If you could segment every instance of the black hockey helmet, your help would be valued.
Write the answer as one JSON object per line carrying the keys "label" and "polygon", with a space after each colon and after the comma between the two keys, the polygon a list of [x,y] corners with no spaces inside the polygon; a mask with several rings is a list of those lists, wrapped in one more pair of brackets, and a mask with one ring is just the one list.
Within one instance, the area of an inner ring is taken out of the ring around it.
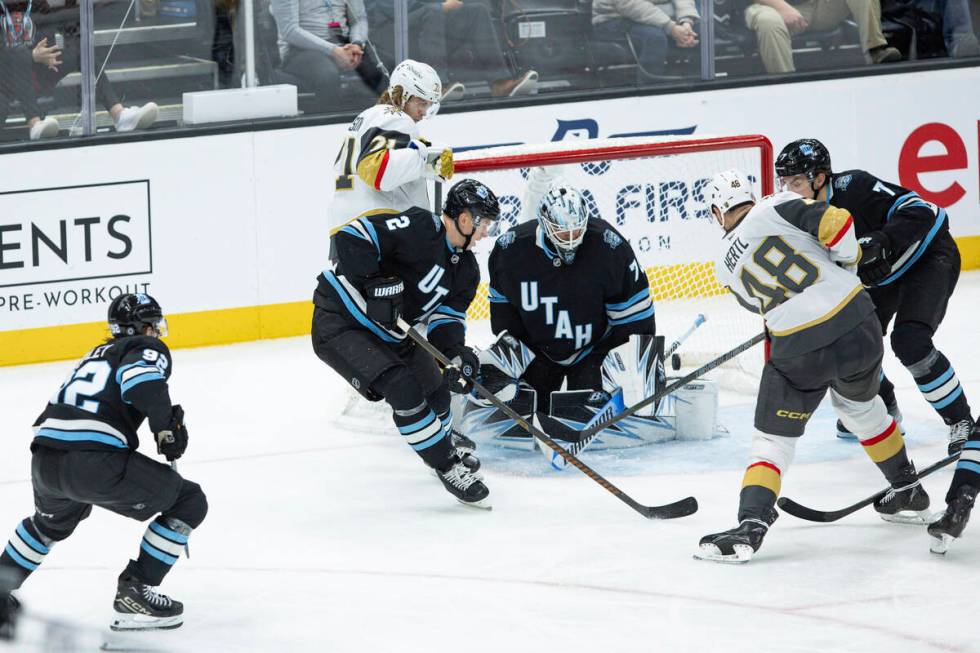
{"label": "black hockey helmet", "polygon": [[778,177],[789,177],[799,175],[804,175],[812,182],[820,172],[831,174],[831,159],[829,151],[818,139],[799,139],[786,145],[775,160],[775,170]]}
{"label": "black hockey helmet", "polygon": [[[458,219],[463,210],[469,210],[473,220],[474,230],[485,221],[489,221],[488,234],[492,236],[497,235],[500,213],[500,206],[497,198],[487,185],[472,179],[463,179],[452,186],[448,191],[443,211],[459,228]],[[466,244],[463,249],[467,247],[472,233],[467,238]]]}
{"label": "black hockey helmet", "polygon": [[142,334],[145,327],[150,326],[161,336],[167,335],[167,324],[160,306],[156,300],[147,294],[139,293],[127,293],[117,296],[111,303],[108,310],[108,320],[110,331],[114,337],[122,337]]}

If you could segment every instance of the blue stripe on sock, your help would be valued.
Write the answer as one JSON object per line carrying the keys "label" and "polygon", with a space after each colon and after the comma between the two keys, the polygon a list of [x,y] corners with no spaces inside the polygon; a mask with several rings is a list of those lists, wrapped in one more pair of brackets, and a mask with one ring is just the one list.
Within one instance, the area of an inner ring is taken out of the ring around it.
{"label": "blue stripe on sock", "polygon": [[446,437],[446,429],[441,429],[436,434],[420,443],[409,445],[416,451],[421,451],[427,449],[436,444],[441,440]]}
{"label": "blue stripe on sock", "polygon": [[427,415],[418,421],[412,424],[403,426],[397,426],[402,435],[409,435],[423,429],[431,424],[436,418],[435,414],[430,410]]}
{"label": "blue stripe on sock", "polygon": [[141,543],[141,549],[158,560],[170,566],[174,565],[177,561],[177,558],[166,554],[157,549],[144,540]]}
{"label": "blue stripe on sock", "polygon": [[980,440],[970,440],[965,443],[963,449],[975,449],[980,450]]}
{"label": "blue stripe on sock", "polygon": [[158,535],[177,544],[184,544],[188,542],[189,537],[165,527],[155,521],[150,523],[149,528],[151,530]]}
{"label": "blue stripe on sock", "polygon": [[942,400],[935,402],[930,402],[936,410],[944,408],[961,396],[963,394],[963,390],[960,384],[955,391]]}
{"label": "blue stripe on sock", "polygon": [[961,471],[961,470],[975,473],[980,475],[980,464],[972,461],[966,461],[962,460],[958,462],[956,467],[956,471]]}
{"label": "blue stripe on sock", "polygon": [[8,543],[4,551],[19,565],[29,571],[33,571],[37,569],[38,565],[35,564],[24,558]]}
{"label": "blue stripe on sock", "polygon": [[949,380],[954,374],[952,367],[949,367],[946,372],[942,374],[934,380],[924,384],[918,384],[918,388],[923,392],[928,392],[937,388]]}
{"label": "blue stripe on sock", "polygon": [[16,533],[33,549],[41,555],[47,555],[51,550],[35,539],[24,527],[22,523],[16,527]]}

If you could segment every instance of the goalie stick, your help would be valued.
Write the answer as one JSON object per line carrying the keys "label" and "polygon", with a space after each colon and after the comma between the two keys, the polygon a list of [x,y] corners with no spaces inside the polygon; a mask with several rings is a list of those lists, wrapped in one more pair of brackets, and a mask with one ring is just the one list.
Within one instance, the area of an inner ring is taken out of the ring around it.
{"label": "goalie stick", "polygon": [[[822,511],[806,507],[787,497],[780,497],[777,501],[778,507],[787,513],[801,519],[817,522],[827,523],[834,522],[872,504],[887,493],[890,488],[886,488],[869,497],[843,509],[832,511]],[[918,472],[917,478],[921,479],[955,461],[959,458],[959,452],[938,461]]]}
{"label": "goalie stick", "polygon": [[[604,420],[606,411],[611,407],[612,401],[607,406],[600,410],[583,430],[579,441],[572,443],[567,449],[572,455],[577,456],[595,440],[598,432],[592,434],[585,438],[584,433],[590,433],[591,426]],[[672,343],[663,355],[661,360],[665,360],[677,350],[706,320],[704,314],[698,314],[692,326]],[[543,451],[546,458],[553,469],[560,471],[566,467],[565,459],[555,452]]]}
{"label": "goalie stick", "polygon": [[[647,506],[639,503],[563,448],[543,432],[525,419],[476,381],[469,379],[474,388],[480,395],[514,420],[534,437],[561,455],[566,461],[574,466],[595,482],[643,516],[650,519],[669,519],[687,516],[697,511],[698,505],[695,497],[688,497],[672,503],[658,506]],[[453,367],[452,363],[442,353],[417,332],[404,320],[404,319],[398,318],[398,325],[412,340],[444,366]]]}

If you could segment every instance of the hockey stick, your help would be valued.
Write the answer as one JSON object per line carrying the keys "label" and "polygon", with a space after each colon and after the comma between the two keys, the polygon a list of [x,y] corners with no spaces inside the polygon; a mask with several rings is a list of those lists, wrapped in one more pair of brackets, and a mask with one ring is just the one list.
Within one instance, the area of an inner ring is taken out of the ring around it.
{"label": "hockey stick", "polygon": [[[639,503],[567,451],[539,429],[519,415],[519,414],[476,381],[470,380],[474,388],[481,396],[515,421],[537,439],[558,453],[569,463],[576,467],[591,479],[643,516],[650,519],[670,519],[690,515],[697,511],[698,505],[695,497],[688,497],[672,503],[659,506],[646,506]],[[413,341],[443,365],[449,367],[453,366],[451,361],[400,317],[397,324]]]}
{"label": "hockey stick", "polygon": [[653,395],[642,400],[610,419],[595,425],[582,431],[580,443],[592,438],[598,432],[634,414],[648,405],[655,403],[684,385],[694,380],[739,355],[757,344],[765,338],[765,333],[760,333],[755,336],[704,365],[678,380],[672,383]]}
{"label": "hockey stick", "polygon": [[[663,355],[662,360],[665,360],[677,350],[706,320],[704,314],[699,314],[690,328],[673,342]],[[595,439],[596,434],[591,434],[587,438],[580,435],[580,440],[571,444],[567,449],[571,454],[577,456]],[[559,471],[563,470],[566,466],[565,460],[554,453],[543,452],[551,467]],[[588,432],[593,422],[602,420],[606,406],[594,415],[592,421],[583,429],[582,433]]]}
{"label": "hockey stick", "polygon": [[[171,460],[170,465],[172,469],[175,473],[179,473],[177,467],[176,460]],[[184,548],[186,557],[190,559],[189,547],[189,543],[185,542]]]}
{"label": "hockey stick", "polygon": [[[848,507],[834,511],[821,511],[806,507],[786,497],[780,497],[777,501],[777,506],[787,513],[801,519],[825,523],[834,522],[872,504],[887,493],[890,487],[875,494]],[[918,473],[917,478],[921,479],[957,460],[960,454],[956,453],[940,460],[925,468]]]}
{"label": "hockey stick", "polygon": [[[664,397],[742,353],[764,339],[765,333],[760,333],[754,337],[663,388],[658,392],[609,419],[582,430],[580,434],[580,439],[569,446],[568,452],[575,456],[582,452],[597,436],[600,431],[634,414],[646,406],[658,402]],[[552,460],[552,466],[559,469],[554,460]]]}
{"label": "hockey stick", "polygon": [[698,314],[692,326],[669,346],[663,356],[663,360],[665,361],[706,321],[706,317],[702,314]]}

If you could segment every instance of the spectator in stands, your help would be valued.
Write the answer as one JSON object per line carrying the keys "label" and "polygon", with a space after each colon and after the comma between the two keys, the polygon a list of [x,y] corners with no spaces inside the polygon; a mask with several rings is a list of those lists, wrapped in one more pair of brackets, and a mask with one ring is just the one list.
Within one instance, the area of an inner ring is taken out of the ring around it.
{"label": "spectator in stands", "polygon": [[881,29],[881,8],[879,0],[788,0],[756,0],[745,9],[746,24],[756,35],[763,64],[767,73],[789,73],[795,70],[792,53],[791,35],[807,32],[834,29],[850,16],[858,23],[861,42],[870,62],[876,64],[892,62],[901,60],[901,54],[896,48],[888,46]]}
{"label": "spectator in stands", "polygon": [[368,19],[363,0],[271,0],[271,10],[277,22],[282,70],[297,78],[316,95],[315,109],[319,111],[336,110],[341,102],[337,102],[342,72],[355,71],[366,86],[374,95],[378,95],[386,88],[387,82],[376,61],[368,52]]}
{"label": "spectator in stands", "polygon": [[[921,10],[940,16],[943,27],[943,39],[948,55],[955,58],[973,57],[980,56],[980,45],[974,30],[968,0],[912,0],[912,4]],[[884,6],[906,4],[897,0],[891,0]]]}
{"label": "spectator in stands", "polygon": [[[451,96],[453,90],[462,91],[462,82],[480,80],[489,82],[492,96],[497,97],[531,94],[536,91],[538,74],[532,69],[515,76],[508,67],[488,7],[478,1],[465,3],[460,0],[407,0],[408,14],[409,49],[413,57],[432,65],[443,80],[447,95]],[[387,34],[393,24],[393,3],[389,0],[368,0],[371,15]],[[383,58],[394,64],[393,45],[394,39],[381,37],[376,42]]]}
{"label": "spectator in stands", "polygon": [[637,71],[637,83],[641,84],[664,74],[668,47],[668,36],[679,48],[695,48],[699,45],[698,23],[700,19],[694,0],[595,0],[592,9],[593,35],[597,40],[612,41],[625,41],[635,53],[639,67]]}
{"label": "spectator in stands", "polygon": [[[0,0],[0,95],[18,100],[25,118],[31,140],[55,137],[61,127],[54,117],[45,117],[38,104],[38,95],[49,92],[69,73],[80,70],[80,40],[77,18],[60,22],[52,21],[43,30],[37,27],[32,17],[33,12],[48,14],[53,11],[44,0]],[[96,81],[96,96],[111,116],[117,132],[148,128],[157,119],[158,107],[153,101],[138,107],[124,107],[104,73]],[[57,38],[63,39],[64,48],[58,47]]]}

